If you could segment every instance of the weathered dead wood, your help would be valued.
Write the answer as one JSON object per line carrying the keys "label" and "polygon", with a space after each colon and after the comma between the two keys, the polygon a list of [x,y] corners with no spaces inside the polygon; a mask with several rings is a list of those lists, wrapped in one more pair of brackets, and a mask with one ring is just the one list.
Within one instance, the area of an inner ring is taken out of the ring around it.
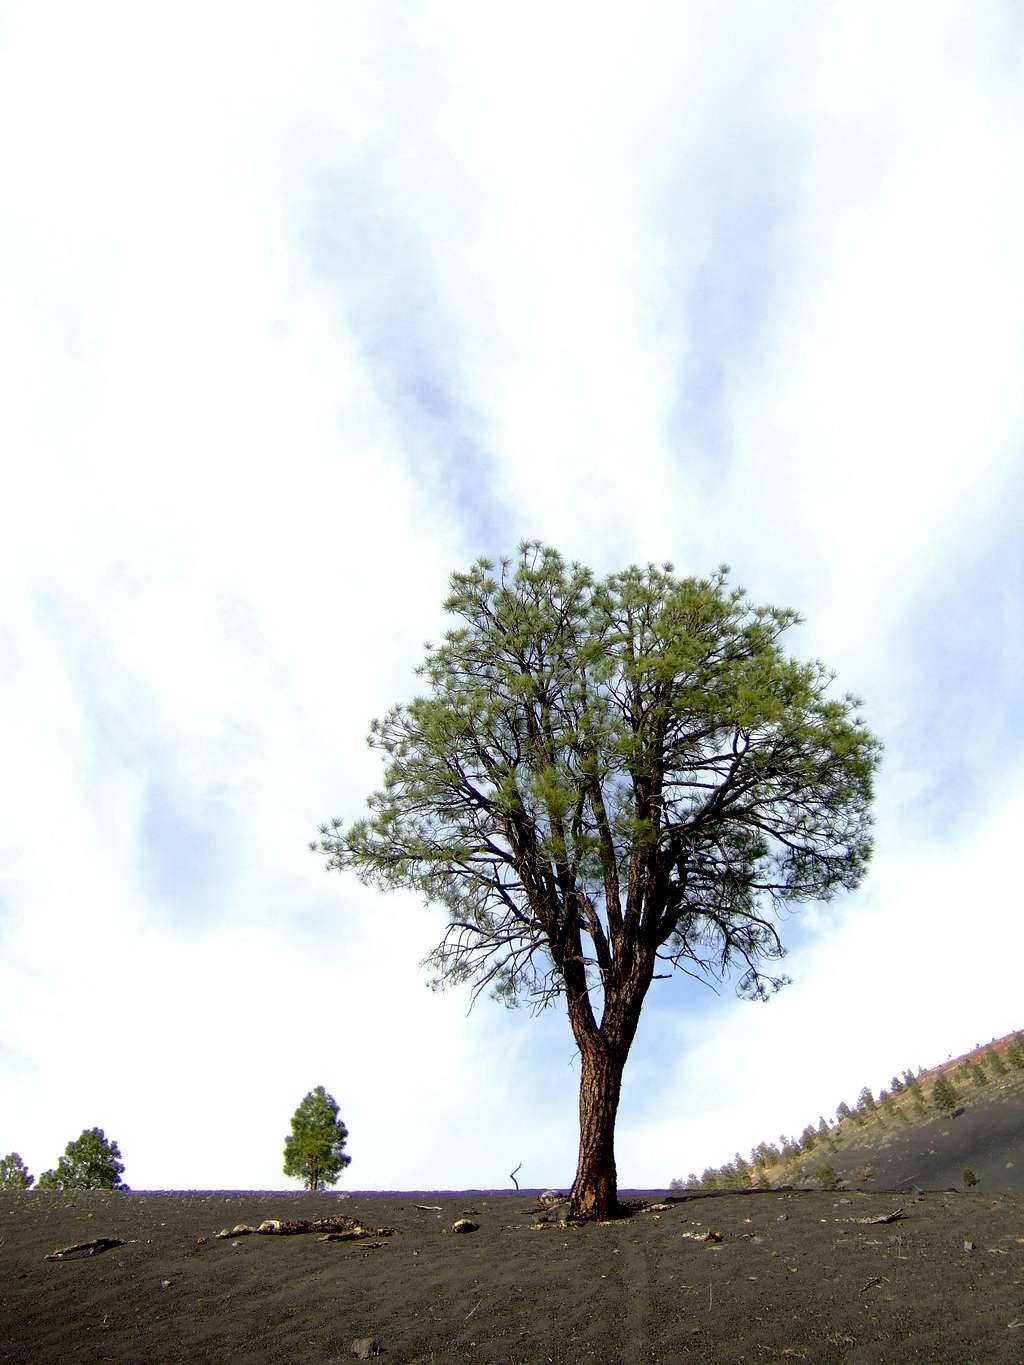
{"label": "weathered dead wood", "polygon": [[842,1221],[866,1225],[888,1224],[906,1217],[902,1208],[898,1208],[890,1213],[858,1218],[851,1218],[837,1219],[833,1221]]}
{"label": "weathered dead wood", "polygon": [[58,1261],[74,1254],[84,1252],[91,1256],[112,1248],[126,1244],[125,1239],[106,1237],[100,1237],[92,1240],[56,1250],[44,1258],[49,1261]]}
{"label": "weathered dead wood", "polygon": [[223,1229],[215,1235],[221,1239],[249,1234],[272,1235],[295,1235],[307,1233],[329,1234],[340,1240],[349,1240],[363,1237],[392,1235],[396,1229],[382,1227],[370,1228],[357,1219],[345,1216],[334,1216],[329,1218],[308,1220],[282,1219],[268,1219],[255,1227],[245,1224],[238,1224],[230,1229]]}

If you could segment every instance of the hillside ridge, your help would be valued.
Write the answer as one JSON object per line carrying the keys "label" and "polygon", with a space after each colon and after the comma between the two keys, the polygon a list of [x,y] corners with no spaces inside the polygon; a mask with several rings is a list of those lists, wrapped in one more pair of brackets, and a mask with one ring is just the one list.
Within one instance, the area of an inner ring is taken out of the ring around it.
{"label": "hillside ridge", "polygon": [[876,1096],[866,1085],[852,1105],[841,1100],[832,1117],[810,1121],[799,1136],[780,1135],[778,1142],[760,1142],[745,1159],[737,1150],[731,1163],[670,1182],[671,1191],[765,1188],[812,1183],[823,1189],[980,1188],[991,1193],[1024,1193],[1024,1030],[1017,1030],[914,1073],[908,1067]]}

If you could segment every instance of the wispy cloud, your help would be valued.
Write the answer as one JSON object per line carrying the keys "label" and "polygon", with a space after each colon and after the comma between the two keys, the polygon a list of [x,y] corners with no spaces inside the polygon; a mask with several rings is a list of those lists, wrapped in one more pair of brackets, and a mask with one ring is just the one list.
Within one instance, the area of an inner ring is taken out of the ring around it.
{"label": "wispy cloud", "polygon": [[[0,150],[8,211],[0,228],[3,498],[0,508],[0,749],[0,1149],[18,1148],[37,1172],[85,1125],[117,1135],[134,1185],[279,1185],[282,1135],[303,1092],[326,1083],[352,1132],[352,1185],[497,1184],[519,1159],[531,1184],[572,1179],[577,1079],[566,1023],[428,994],[417,964],[441,934],[440,913],[324,873],[305,845],[325,818],[357,815],[380,770],[362,742],[369,719],[412,692],[423,639],[439,637],[448,572],[535,534],[601,570],[668,557],[686,574],[728,561],[753,596],[805,612],[792,647],[832,663],[888,745],[878,796],[878,857],[861,893],[788,922],[792,987],[762,1009],[679,982],[657,983],[625,1081],[618,1166],[630,1184],[658,1183],[815,1117],[822,1082],[849,1090],[1012,1026],[1019,938],[1002,868],[1024,793],[1018,733],[1021,619],[1019,533],[1024,295],[1019,13],[1009,4],[781,13],[774,7],[642,4],[614,17],[577,5],[498,16],[479,5],[292,7],[283,26],[239,5],[167,14],[38,3],[8,9],[0,58],[0,116],[20,133]],[[898,1012],[877,984],[887,957],[905,964]],[[423,1131],[440,1106],[458,1120]]]}

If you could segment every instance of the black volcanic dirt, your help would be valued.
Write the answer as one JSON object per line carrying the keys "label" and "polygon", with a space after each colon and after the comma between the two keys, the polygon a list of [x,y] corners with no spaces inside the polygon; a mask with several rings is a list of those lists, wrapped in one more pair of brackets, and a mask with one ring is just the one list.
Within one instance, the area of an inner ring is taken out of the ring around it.
{"label": "black volcanic dirt", "polygon": [[[374,1337],[381,1360],[407,1365],[463,1361],[510,1365],[647,1362],[805,1362],[898,1365],[902,1362],[1024,1362],[1024,1196],[1008,1195],[772,1192],[690,1199],[607,1224],[537,1228],[533,1192],[337,1194],[210,1193],[0,1194],[0,1361],[18,1365],[76,1362],[145,1362],[149,1365],[236,1361],[259,1365],[354,1361],[353,1340]],[[272,1217],[315,1218],[342,1213],[397,1230],[375,1242],[319,1242],[315,1235],[215,1238],[218,1229]],[[44,1259],[55,1248],[103,1236],[125,1238],[125,1244],[94,1256],[55,1262]],[[905,1218],[881,1225],[858,1221],[903,1205]],[[463,1236],[450,1229],[467,1211],[480,1228]],[[417,1210],[416,1204],[441,1204],[441,1212]]]}
{"label": "black volcanic dirt", "polygon": [[[807,1161],[810,1166],[827,1162],[857,1188],[895,1188],[917,1186],[925,1188],[963,1187],[963,1174],[969,1168],[978,1177],[978,1193],[1024,1193],[1024,1094],[999,1092],[979,1099],[964,1099],[964,1112],[956,1118],[944,1115],[905,1127],[893,1121],[862,1143],[845,1145],[836,1154],[823,1153],[818,1163],[813,1152]],[[862,1167],[872,1168],[872,1179],[867,1183],[854,1179],[853,1172]]]}

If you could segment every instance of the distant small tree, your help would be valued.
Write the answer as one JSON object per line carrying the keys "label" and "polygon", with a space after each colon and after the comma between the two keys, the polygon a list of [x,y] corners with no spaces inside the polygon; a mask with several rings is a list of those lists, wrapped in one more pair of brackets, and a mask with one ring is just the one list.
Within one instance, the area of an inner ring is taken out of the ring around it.
{"label": "distant small tree", "polygon": [[891,1080],[890,1085],[890,1089],[893,1094],[901,1093],[905,1087],[904,1083],[899,1076],[894,1075]]}
{"label": "distant small tree", "polygon": [[809,1124],[805,1127],[800,1136],[799,1143],[801,1150],[807,1152],[811,1151],[816,1146],[818,1138],[815,1130],[813,1126]]}
{"label": "distant small tree", "polygon": [[875,1107],[875,1099],[872,1091],[869,1086],[864,1086],[859,1093],[857,1109],[863,1114],[867,1114],[872,1113]]}
{"label": "distant small tree", "polygon": [[736,1174],[736,1180],[739,1187],[744,1188],[749,1187],[751,1180],[751,1168],[749,1164],[738,1151],[734,1156],[733,1168]]}
{"label": "distant small tree", "polygon": [[972,1079],[976,1085],[987,1085],[990,1079],[982,1064],[978,1061],[973,1059],[969,1063]]}
{"label": "distant small tree", "polygon": [[990,1047],[986,1052],[986,1060],[994,1075],[1001,1077],[1007,1075],[1007,1069],[1004,1062],[995,1049]]}
{"label": "distant small tree", "polygon": [[957,1106],[958,1098],[957,1093],[948,1077],[945,1073],[940,1072],[936,1078],[932,1090],[932,1101],[936,1108],[943,1112],[950,1112]]}
{"label": "distant small tree", "polygon": [[302,1100],[291,1120],[292,1133],[285,1139],[284,1172],[289,1177],[301,1179],[308,1190],[315,1191],[336,1183],[341,1173],[352,1159],[342,1151],[349,1134],[345,1126],[338,1118],[338,1104],[323,1086],[319,1086]]}
{"label": "distant small tree", "polygon": [[845,1101],[840,1101],[836,1109],[837,1119],[841,1122],[847,1120],[852,1116],[850,1108]]}
{"label": "distant small tree", "polygon": [[106,1139],[103,1129],[96,1127],[82,1132],[78,1139],[69,1142],[56,1168],[45,1171],[40,1177],[37,1186],[38,1190],[112,1190],[129,1188],[120,1180],[124,1169],[117,1141]]}
{"label": "distant small tree", "polygon": [[1007,1058],[1015,1069],[1024,1069],[1024,1047],[1020,1037],[1015,1037],[1006,1052]]}
{"label": "distant small tree", "polygon": [[963,1171],[963,1182],[965,1186],[970,1187],[977,1185],[978,1179],[974,1172],[969,1167]]}
{"label": "distant small tree", "polygon": [[840,1186],[840,1178],[832,1166],[823,1164],[814,1170],[814,1178],[818,1184],[820,1189],[824,1191],[836,1191]]}
{"label": "distant small tree", "polygon": [[830,1136],[830,1127],[824,1116],[819,1116],[817,1131],[819,1138],[826,1139]]}
{"label": "distant small tree", "polygon": [[34,1178],[28,1171],[20,1155],[15,1151],[0,1159],[0,1191],[28,1190],[34,1182]]}

